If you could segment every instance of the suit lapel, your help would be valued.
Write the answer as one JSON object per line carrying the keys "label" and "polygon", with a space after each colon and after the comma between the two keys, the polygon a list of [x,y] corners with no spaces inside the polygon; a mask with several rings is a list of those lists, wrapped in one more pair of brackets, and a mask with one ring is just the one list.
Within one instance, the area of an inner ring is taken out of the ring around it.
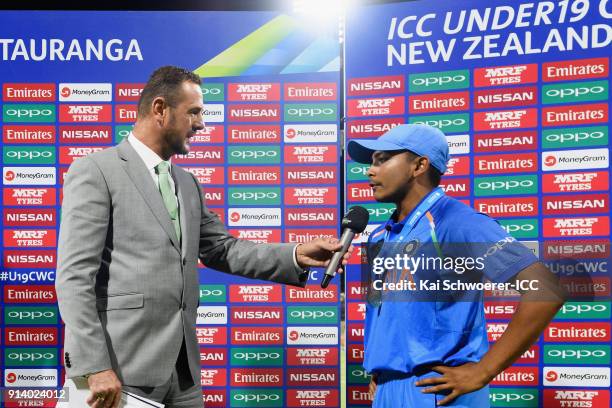
{"label": "suit lapel", "polygon": [[149,207],[153,214],[169,237],[174,247],[180,252],[181,250],[175,230],[162,198],[142,160],[127,140],[125,140],[117,146],[119,155],[122,160],[122,165],[135,186]]}

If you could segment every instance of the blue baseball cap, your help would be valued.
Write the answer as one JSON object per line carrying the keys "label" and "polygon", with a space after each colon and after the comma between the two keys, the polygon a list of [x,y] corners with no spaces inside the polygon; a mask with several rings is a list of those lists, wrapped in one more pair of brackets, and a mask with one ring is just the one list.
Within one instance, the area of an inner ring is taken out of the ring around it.
{"label": "blue baseball cap", "polygon": [[447,163],[450,157],[449,150],[446,138],[443,132],[436,128],[427,125],[409,124],[405,124],[394,127],[375,140],[351,140],[348,144],[348,152],[353,160],[360,163],[372,164],[372,154],[376,151],[391,151],[408,150],[419,156],[427,156],[432,166],[444,174],[447,168]]}

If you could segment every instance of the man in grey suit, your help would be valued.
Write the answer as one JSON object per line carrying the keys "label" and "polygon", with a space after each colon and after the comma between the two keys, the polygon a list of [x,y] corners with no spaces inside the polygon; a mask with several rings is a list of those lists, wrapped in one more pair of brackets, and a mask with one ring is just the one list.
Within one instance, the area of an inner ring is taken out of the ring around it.
{"label": "man in grey suit", "polygon": [[340,246],[335,239],[320,239],[299,245],[285,244],[256,244],[231,237],[217,216],[206,208],[198,182],[193,175],[169,163],[171,155],[188,153],[190,137],[203,126],[203,104],[199,76],[177,67],[162,67],[154,72],[143,90],[138,106],[138,116],[133,131],[127,139],[116,146],[75,161],[66,174],[59,241],[56,288],[60,311],[65,324],[64,361],[68,378],[85,376],[91,393],[88,402],[91,407],[118,407],[122,388],[172,407],[202,407],[199,349],[195,329],[199,292],[197,265],[198,257],[207,266],[229,273],[299,286],[304,286],[308,276],[307,267],[324,265]]}

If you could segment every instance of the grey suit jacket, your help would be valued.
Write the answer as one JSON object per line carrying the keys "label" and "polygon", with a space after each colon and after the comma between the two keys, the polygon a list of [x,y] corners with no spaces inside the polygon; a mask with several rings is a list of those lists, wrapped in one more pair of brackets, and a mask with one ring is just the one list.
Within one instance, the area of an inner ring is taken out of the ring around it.
{"label": "grey suit jacket", "polygon": [[231,237],[217,216],[206,208],[198,182],[191,174],[173,165],[172,170],[179,201],[182,241],[180,245],[160,193],[141,159],[128,142],[124,141],[119,145],[74,161],[65,178],[59,238],[56,288],[60,312],[65,324],[64,358],[68,378],[113,368],[124,385],[143,386],[157,386],[168,380],[174,367],[184,337],[192,377],[198,384],[200,377],[200,360],[195,328],[199,294],[197,263],[198,256],[205,265],[222,271],[247,277],[303,286],[306,278],[293,263],[293,245],[283,244],[261,245]]}

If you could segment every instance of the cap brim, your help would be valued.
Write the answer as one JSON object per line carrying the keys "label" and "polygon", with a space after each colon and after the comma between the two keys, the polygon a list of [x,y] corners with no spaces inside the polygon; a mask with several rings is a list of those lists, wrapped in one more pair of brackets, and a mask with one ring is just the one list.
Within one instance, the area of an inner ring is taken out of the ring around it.
{"label": "cap brim", "polygon": [[370,164],[372,163],[372,156],[375,151],[393,151],[406,150],[406,149],[396,144],[378,140],[352,140],[348,142],[347,150],[351,159],[359,163]]}

